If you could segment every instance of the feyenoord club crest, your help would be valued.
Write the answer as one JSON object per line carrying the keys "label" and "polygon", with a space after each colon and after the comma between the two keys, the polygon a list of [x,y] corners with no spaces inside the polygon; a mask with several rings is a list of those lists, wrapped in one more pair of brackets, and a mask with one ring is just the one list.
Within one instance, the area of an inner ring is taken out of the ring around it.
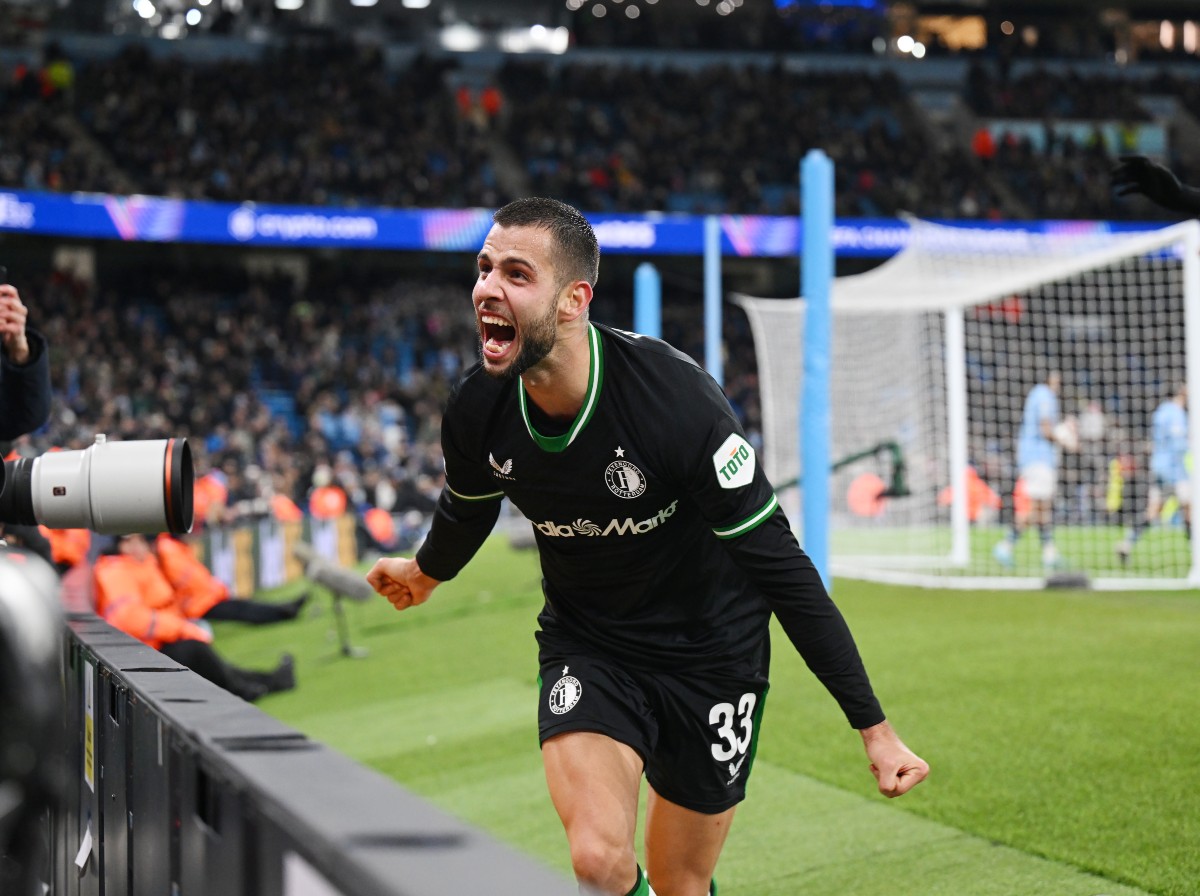
{"label": "feyenoord club crest", "polygon": [[608,466],[605,473],[605,481],[611,492],[619,497],[626,499],[636,498],[643,493],[646,487],[646,480],[638,467],[626,460],[616,460]]}
{"label": "feyenoord club crest", "polygon": [[564,714],[572,709],[579,701],[582,690],[582,686],[578,679],[568,674],[570,666],[564,666],[562,676],[554,685],[549,696],[548,704],[551,712],[557,715]]}

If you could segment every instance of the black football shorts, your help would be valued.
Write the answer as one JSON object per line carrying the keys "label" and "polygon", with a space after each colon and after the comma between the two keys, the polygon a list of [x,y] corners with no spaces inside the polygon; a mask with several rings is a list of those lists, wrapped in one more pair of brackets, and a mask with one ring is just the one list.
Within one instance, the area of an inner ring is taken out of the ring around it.
{"label": "black football shorts", "polygon": [[563,732],[586,731],[601,733],[633,748],[643,758],[647,780],[659,795],[683,807],[707,814],[720,813],[744,799],[746,784],[753,763],[768,683],[769,643],[766,638],[742,659],[706,669],[675,673],[632,668],[601,658],[572,640],[540,633],[539,741],[543,742]]}

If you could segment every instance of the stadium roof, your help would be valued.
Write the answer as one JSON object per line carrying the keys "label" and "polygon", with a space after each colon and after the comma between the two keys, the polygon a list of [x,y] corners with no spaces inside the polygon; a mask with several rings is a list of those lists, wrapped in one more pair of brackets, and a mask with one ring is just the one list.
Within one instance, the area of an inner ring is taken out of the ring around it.
{"label": "stadium roof", "polygon": [[181,37],[191,34],[244,32],[251,27],[260,35],[309,31],[354,33],[395,40],[420,40],[449,27],[466,24],[490,33],[542,25],[566,34],[587,14],[622,10],[630,19],[651,8],[698,20],[728,15],[728,25],[735,28],[739,14],[756,10],[757,16],[770,15],[773,7],[826,8],[831,5],[883,11],[892,8],[904,14],[984,15],[996,23],[1000,18],[1019,19],[1025,14],[1041,23],[1054,18],[1095,21],[1109,10],[1124,10],[1140,20],[1200,18],[1198,0],[0,0],[0,15],[53,30],[122,35],[136,34]]}

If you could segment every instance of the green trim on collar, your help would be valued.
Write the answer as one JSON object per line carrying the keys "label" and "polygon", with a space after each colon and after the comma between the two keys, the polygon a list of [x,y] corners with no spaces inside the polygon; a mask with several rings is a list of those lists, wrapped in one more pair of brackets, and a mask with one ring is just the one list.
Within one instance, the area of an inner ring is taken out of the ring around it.
{"label": "green trim on collar", "polygon": [[559,453],[569,446],[591,419],[597,405],[603,378],[603,347],[598,330],[589,323],[588,328],[589,350],[589,376],[587,390],[581,409],[566,433],[554,437],[546,436],[536,431],[529,416],[526,393],[523,381],[519,381],[518,394],[520,411],[528,431],[536,444],[544,451],[552,453]]}

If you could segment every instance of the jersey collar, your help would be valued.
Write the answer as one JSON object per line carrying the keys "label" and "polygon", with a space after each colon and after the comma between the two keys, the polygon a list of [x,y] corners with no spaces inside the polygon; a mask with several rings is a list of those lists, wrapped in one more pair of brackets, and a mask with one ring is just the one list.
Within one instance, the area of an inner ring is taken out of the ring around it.
{"label": "jersey collar", "polygon": [[544,451],[554,453],[560,452],[570,445],[590,420],[596,408],[603,379],[603,355],[602,344],[599,333],[595,327],[589,323],[588,328],[589,352],[589,375],[587,389],[582,406],[567,432],[555,437],[546,436],[538,432],[534,427],[529,414],[526,393],[523,382],[518,379],[518,392],[520,411],[528,431],[536,444]]}

